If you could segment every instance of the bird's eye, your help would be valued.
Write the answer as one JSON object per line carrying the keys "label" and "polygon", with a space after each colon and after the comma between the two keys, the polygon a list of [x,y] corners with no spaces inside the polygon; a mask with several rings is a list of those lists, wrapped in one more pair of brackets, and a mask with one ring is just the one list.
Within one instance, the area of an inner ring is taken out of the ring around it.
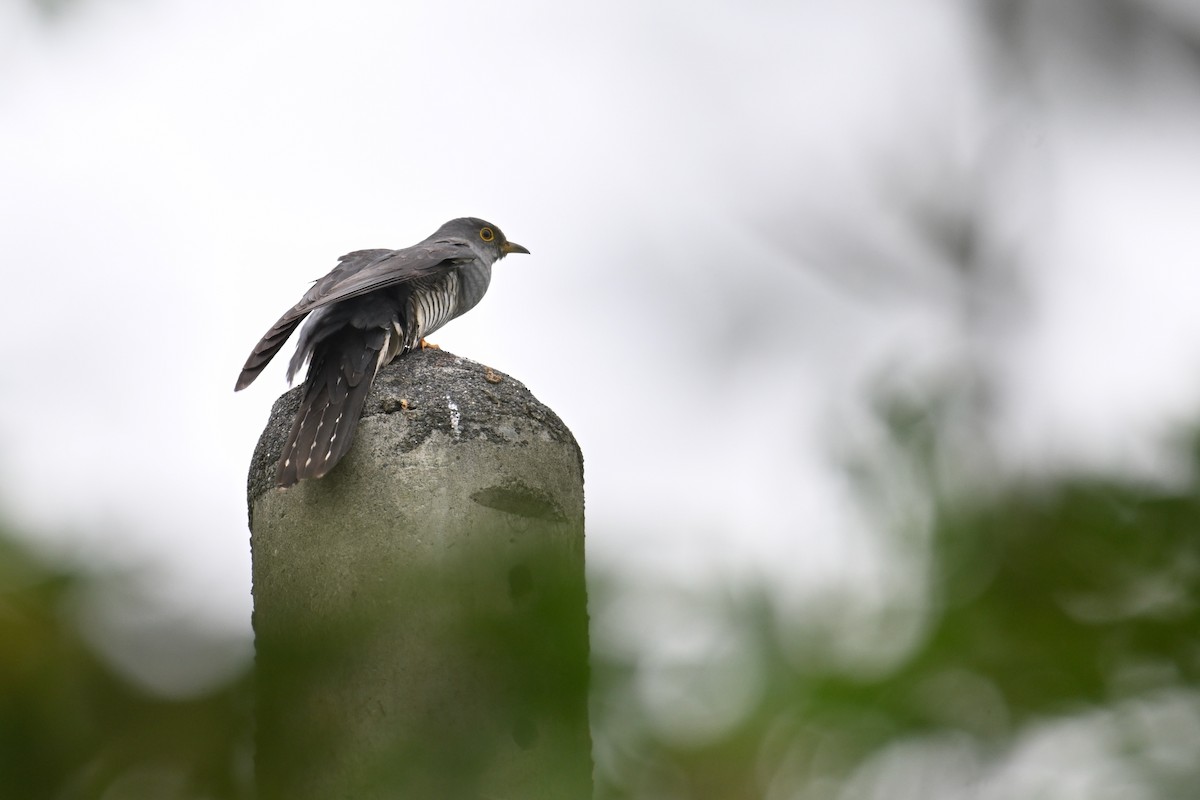
{"label": "bird's eye", "polygon": [[492,242],[495,237],[494,231],[489,227],[484,227],[480,229],[479,234],[480,238],[485,242]]}

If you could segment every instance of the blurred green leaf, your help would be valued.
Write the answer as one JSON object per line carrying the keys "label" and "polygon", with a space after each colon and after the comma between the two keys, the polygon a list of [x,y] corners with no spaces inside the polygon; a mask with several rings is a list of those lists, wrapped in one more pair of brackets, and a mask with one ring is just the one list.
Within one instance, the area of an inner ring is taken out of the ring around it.
{"label": "blurred green leaf", "polygon": [[248,674],[205,696],[182,700],[155,697],[117,675],[85,645],[67,611],[76,592],[84,586],[104,579],[48,567],[9,537],[0,534],[0,782],[5,798],[97,798],[102,797],[239,798],[250,797],[250,704]]}

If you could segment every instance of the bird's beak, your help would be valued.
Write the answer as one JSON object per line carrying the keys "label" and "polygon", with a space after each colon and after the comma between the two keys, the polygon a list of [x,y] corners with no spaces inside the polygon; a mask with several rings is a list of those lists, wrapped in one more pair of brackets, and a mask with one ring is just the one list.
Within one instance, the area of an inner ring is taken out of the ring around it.
{"label": "bird's beak", "polygon": [[501,250],[504,254],[517,253],[529,254],[530,251],[518,244],[510,241],[506,241],[501,247]]}

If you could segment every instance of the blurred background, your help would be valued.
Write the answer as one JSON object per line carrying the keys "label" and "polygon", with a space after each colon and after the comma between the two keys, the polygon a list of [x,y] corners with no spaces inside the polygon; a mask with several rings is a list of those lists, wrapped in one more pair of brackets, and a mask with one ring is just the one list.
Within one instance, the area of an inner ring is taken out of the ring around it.
{"label": "blurred background", "polygon": [[1,0],[0,14],[0,259],[7,301],[0,328],[0,782],[29,797],[247,797],[251,762],[247,681],[252,653],[245,471],[273,399],[285,388],[282,362],[237,396],[232,382],[256,338],[346,251],[412,245],[452,216],[484,216],[533,253],[500,263],[486,301],[435,337],[441,347],[517,377],[570,425],[585,452],[594,683],[592,721],[600,798],[1089,798],[1195,798],[1200,781],[1200,321],[1195,246],[1200,195],[1200,6],[1189,0],[806,2],[411,3],[136,0]]}

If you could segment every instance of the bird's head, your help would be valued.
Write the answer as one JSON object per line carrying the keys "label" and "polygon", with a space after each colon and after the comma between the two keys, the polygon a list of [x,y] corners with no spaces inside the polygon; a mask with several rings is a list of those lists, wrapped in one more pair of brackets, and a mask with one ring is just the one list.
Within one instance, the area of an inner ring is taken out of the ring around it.
{"label": "bird's head", "polygon": [[525,247],[507,239],[499,227],[479,218],[465,217],[446,222],[435,234],[435,238],[440,239],[444,238],[463,240],[469,243],[475,248],[491,255],[493,261],[511,253],[530,253]]}

